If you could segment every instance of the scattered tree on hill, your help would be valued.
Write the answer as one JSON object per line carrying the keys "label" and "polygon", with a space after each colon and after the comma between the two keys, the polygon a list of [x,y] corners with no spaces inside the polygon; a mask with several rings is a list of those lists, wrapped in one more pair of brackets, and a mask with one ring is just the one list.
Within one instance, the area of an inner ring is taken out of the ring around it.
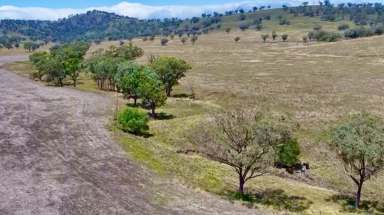
{"label": "scattered tree on hill", "polygon": [[244,14],[240,14],[239,16],[239,20],[242,21],[246,19],[246,15]]}
{"label": "scattered tree on hill", "polygon": [[123,45],[118,47],[112,46],[107,50],[103,53],[104,55],[116,58],[120,58],[123,60],[133,60],[139,57],[143,56],[144,52],[143,49],[130,43],[127,45]]}
{"label": "scattered tree on hill", "polygon": [[266,42],[269,36],[268,34],[262,34],[261,37],[264,43]]}
{"label": "scattered tree on hill", "polygon": [[225,31],[226,33],[230,33],[231,32],[231,28],[226,28]]}
{"label": "scattered tree on hill", "polygon": [[187,42],[187,38],[186,37],[182,37],[181,40],[182,44],[185,44]]}
{"label": "scattered tree on hill", "polygon": [[277,31],[272,31],[272,39],[275,41],[276,40],[278,36],[276,32]]}
{"label": "scattered tree on hill", "polygon": [[195,35],[191,37],[191,41],[192,45],[194,45],[198,39],[198,37],[199,36]]}
{"label": "scattered tree on hill", "polygon": [[308,38],[311,40],[313,40],[325,42],[334,42],[338,40],[342,37],[342,35],[336,32],[328,32],[323,30],[320,30],[316,31],[312,31],[308,33]]}
{"label": "scattered tree on hill", "polygon": [[235,42],[239,42],[240,41],[240,37],[238,36],[234,38],[234,40]]}
{"label": "scattered tree on hill", "polygon": [[286,42],[288,38],[288,34],[284,34],[282,35],[281,36],[282,40],[285,42]]}
{"label": "scattered tree on hill", "polygon": [[24,42],[23,44],[23,48],[29,52],[30,52],[34,51],[40,47],[40,44],[33,42],[27,41],[29,42]]}
{"label": "scattered tree on hill", "polygon": [[239,27],[242,31],[248,30],[246,29],[249,29],[250,26],[249,23],[241,23],[240,22]]}
{"label": "scattered tree on hill", "polygon": [[65,72],[65,74],[69,76],[72,80],[73,82],[73,86],[76,87],[78,77],[79,77],[83,61],[84,56],[88,50],[89,48],[89,44],[87,43],[79,42],[75,42],[73,43],[65,44],[51,49],[51,55],[59,60],[60,60],[63,65]]}
{"label": "scattered tree on hill", "polygon": [[155,71],[159,78],[162,82],[165,88],[165,91],[167,96],[171,96],[171,93],[174,86],[177,85],[179,80],[184,77],[186,72],[191,69],[191,67],[188,63],[181,59],[174,57],[166,57],[162,56],[162,57],[153,58],[150,63],[150,67]]}
{"label": "scattered tree on hill", "polygon": [[169,40],[166,38],[162,38],[161,40],[161,44],[162,46],[166,46],[168,44]]}
{"label": "scattered tree on hill", "polygon": [[358,113],[350,116],[348,118],[345,122],[339,124],[337,127],[333,129],[332,136],[332,144],[335,148],[340,158],[343,162],[345,171],[356,185],[357,189],[355,199],[355,207],[360,208],[360,201],[364,182],[375,176],[384,169],[384,123],[382,119],[367,113]]}
{"label": "scattered tree on hill", "polygon": [[287,130],[279,128],[261,114],[248,111],[239,111],[235,112],[229,112],[215,116],[212,123],[208,126],[204,126],[191,135],[190,140],[199,146],[199,152],[211,159],[230,166],[238,173],[239,185],[238,191],[243,196],[245,183],[251,179],[264,175],[269,167],[273,164],[276,154],[275,150],[278,145],[284,144],[291,139],[291,133]]}

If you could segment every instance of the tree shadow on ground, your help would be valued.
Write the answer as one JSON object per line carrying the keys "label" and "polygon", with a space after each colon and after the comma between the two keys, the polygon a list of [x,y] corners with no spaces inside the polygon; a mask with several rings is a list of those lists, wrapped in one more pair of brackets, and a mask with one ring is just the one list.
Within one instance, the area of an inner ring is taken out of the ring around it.
{"label": "tree shadow on ground", "polygon": [[172,97],[177,98],[193,98],[194,97],[193,94],[181,93],[177,94],[172,95]]}
{"label": "tree shadow on ground", "polygon": [[132,108],[137,108],[141,106],[138,104],[131,103],[127,103],[126,106]]}
{"label": "tree shadow on ground", "polygon": [[337,194],[330,197],[330,198],[326,199],[326,201],[331,201],[340,204],[342,207],[342,211],[345,212],[355,212],[373,214],[384,214],[384,202],[374,201],[369,201],[365,200],[361,201],[361,205],[359,209],[355,209],[354,205],[355,201],[354,197],[346,195],[341,194]]}
{"label": "tree shadow on ground", "polygon": [[233,200],[240,200],[244,201],[246,206],[250,208],[256,207],[255,204],[261,204],[272,207],[277,210],[286,210],[292,212],[302,212],[309,208],[313,202],[303,197],[288,195],[284,190],[278,189],[268,189],[264,191],[256,193],[249,193],[242,195],[238,192],[230,193],[230,198]]}
{"label": "tree shadow on ground", "polygon": [[170,120],[175,118],[175,117],[174,115],[163,112],[159,112],[161,113],[157,113],[155,119],[158,120]]}

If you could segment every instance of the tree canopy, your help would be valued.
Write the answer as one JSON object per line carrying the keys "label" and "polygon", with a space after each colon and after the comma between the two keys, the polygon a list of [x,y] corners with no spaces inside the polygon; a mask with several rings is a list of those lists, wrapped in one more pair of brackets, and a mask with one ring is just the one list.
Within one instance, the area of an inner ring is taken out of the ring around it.
{"label": "tree canopy", "polygon": [[333,129],[332,134],[332,144],[337,152],[344,165],[345,171],[356,185],[357,187],[355,206],[357,209],[360,205],[360,201],[363,183],[384,169],[384,121],[376,116],[364,112],[362,113],[353,114]]}
{"label": "tree canopy", "polygon": [[162,57],[157,57],[152,59],[150,63],[151,68],[155,71],[159,78],[162,82],[164,84],[165,90],[167,96],[170,96],[173,88],[176,84],[177,85],[179,80],[184,77],[186,72],[191,69],[191,66],[185,61],[181,59],[174,57],[160,56]]}

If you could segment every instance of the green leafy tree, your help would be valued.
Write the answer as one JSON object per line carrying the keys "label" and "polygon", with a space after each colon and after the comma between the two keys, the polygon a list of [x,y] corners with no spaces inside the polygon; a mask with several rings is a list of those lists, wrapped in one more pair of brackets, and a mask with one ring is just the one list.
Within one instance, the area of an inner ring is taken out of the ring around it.
{"label": "green leafy tree", "polygon": [[122,130],[130,133],[138,135],[140,134],[144,134],[148,132],[149,128],[148,124],[149,120],[147,113],[141,111],[135,108],[126,108],[124,109],[118,113],[117,117],[117,121]]}
{"label": "green leafy tree", "polygon": [[140,97],[141,97],[145,106],[151,110],[151,113],[152,117],[156,118],[156,108],[161,106],[165,104],[167,97],[165,93],[164,86],[163,84],[156,73],[149,68],[144,68],[143,71],[144,75],[142,77],[141,82],[138,89]]}
{"label": "green leafy tree", "polygon": [[269,37],[269,35],[267,34],[262,34],[261,37],[264,43],[265,41],[266,43],[266,41]]}
{"label": "green leafy tree", "polygon": [[275,41],[277,39],[278,35],[275,30],[274,32],[273,30],[272,35],[272,39]]}
{"label": "green leafy tree", "polygon": [[66,72],[63,63],[58,58],[51,56],[45,61],[43,71],[44,69],[45,73],[49,76],[49,79],[54,81],[56,86],[63,87],[64,83],[63,82],[66,76]]}
{"label": "green leafy tree", "polygon": [[184,77],[186,72],[191,69],[191,67],[188,63],[181,59],[174,57],[169,57],[164,56],[156,58],[155,59],[154,57],[150,63],[151,68],[156,72],[159,78],[162,82],[164,85],[167,97],[168,96],[170,96],[173,88],[176,84],[177,85],[179,80]]}
{"label": "green leafy tree", "polygon": [[291,139],[284,144],[278,145],[276,148],[277,153],[277,157],[279,162],[288,166],[292,166],[298,163],[299,162],[300,148],[297,140],[295,139]]}
{"label": "green leafy tree", "polygon": [[42,78],[44,75],[46,71],[45,70],[45,64],[46,64],[49,57],[50,57],[49,53],[44,51],[45,52],[36,52],[29,56],[29,59],[32,64],[33,64],[37,71],[37,72],[33,74],[34,78],[39,78],[37,79],[42,80]]}
{"label": "green leafy tree", "polygon": [[73,82],[73,86],[76,87],[78,78],[79,77],[82,66],[84,56],[88,50],[89,49],[89,45],[88,43],[78,42],[73,42],[75,43],[70,43],[55,47],[51,49],[51,53],[54,57],[59,59],[62,63],[64,67],[65,73],[71,78]]}
{"label": "green leafy tree", "polygon": [[122,58],[113,57],[106,55],[98,55],[100,56],[95,56],[87,61],[86,65],[88,70],[88,71],[92,73],[93,77],[96,81],[99,89],[108,90],[115,90],[116,86],[115,87],[116,83],[115,84],[116,79],[115,77],[117,73],[118,69],[118,65],[122,62]]}
{"label": "green leafy tree", "polygon": [[123,94],[125,98],[132,98],[134,101],[135,106],[137,103],[137,99],[139,98],[140,94],[140,85],[142,82],[144,73],[143,72],[143,66],[133,62],[125,62],[118,65],[118,71],[115,77],[116,82],[119,89]]}
{"label": "green leafy tree", "polygon": [[192,45],[193,45],[197,42],[198,38],[198,37],[199,36],[196,35],[192,36],[190,40],[191,40]]}
{"label": "green leafy tree", "polygon": [[384,169],[384,124],[383,120],[373,115],[364,112],[351,115],[343,122],[333,129],[331,137],[332,143],[344,165],[345,171],[356,185],[357,189],[355,197],[355,206],[357,209],[360,205],[362,190],[364,182],[376,175]]}
{"label": "green leafy tree", "polygon": [[127,44],[129,45],[124,45],[124,44],[118,47],[112,46],[107,50],[104,54],[112,57],[121,58],[125,60],[134,60],[144,55],[144,51],[140,47],[136,46],[131,43]]}

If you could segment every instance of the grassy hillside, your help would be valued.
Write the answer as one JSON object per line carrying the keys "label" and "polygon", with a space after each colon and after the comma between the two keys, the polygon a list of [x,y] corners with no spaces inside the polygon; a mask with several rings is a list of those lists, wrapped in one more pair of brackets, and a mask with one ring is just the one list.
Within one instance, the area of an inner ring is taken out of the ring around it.
{"label": "grassy hillside", "polygon": [[[299,213],[318,214],[320,211],[327,214],[346,213],[343,209],[347,201],[339,194],[352,194],[355,185],[344,175],[342,166],[328,146],[328,130],[345,114],[356,111],[369,111],[384,117],[382,108],[384,95],[383,86],[384,79],[382,54],[384,37],[380,36],[354,40],[347,40],[334,43],[316,43],[304,44],[296,40],[308,29],[298,26],[311,26],[318,23],[305,24],[303,20],[293,19],[291,27],[277,32],[292,34],[288,42],[262,42],[260,35],[268,30],[258,32],[250,30],[243,32],[239,31],[228,33],[219,32],[201,36],[195,46],[188,44],[184,45],[177,39],[171,40],[167,46],[161,46],[159,40],[149,41],[134,40],[135,44],[144,48],[146,55],[139,60],[144,63],[150,55],[166,55],[182,57],[192,64],[193,69],[182,82],[175,93],[180,95],[195,93],[198,100],[192,100],[185,98],[172,98],[162,111],[175,117],[169,120],[151,122],[151,132],[155,135],[148,139],[139,139],[122,134],[118,135],[126,150],[135,158],[158,173],[177,176],[187,183],[228,197],[228,190],[235,190],[236,178],[228,168],[208,161],[198,156],[177,155],[176,150],[188,148],[189,144],[185,137],[192,125],[203,123],[206,116],[218,109],[228,109],[242,107],[289,114],[300,123],[300,129],[297,134],[303,152],[301,160],[311,163],[310,177],[282,177],[280,171],[274,176],[263,177],[252,182],[249,188],[256,193],[272,189],[283,189],[288,196],[297,196],[305,199],[297,204],[310,205]],[[364,194],[365,200],[376,201],[384,199],[383,175],[368,182]],[[322,25],[331,30],[336,28],[336,24],[323,22]],[[237,44],[232,40],[236,35],[242,38]],[[112,42],[93,47],[95,49],[113,44]],[[383,202],[379,202],[377,209],[382,211]],[[275,194],[277,199],[284,198],[284,194]],[[274,205],[274,208],[287,208],[282,205]]]}
{"label": "grassy hillside", "polygon": [[[383,116],[384,93],[383,89],[384,75],[383,71],[384,37],[380,36],[354,40],[346,40],[333,43],[321,43],[313,42],[305,44],[301,42],[302,36],[316,25],[321,24],[325,30],[336,31],[339,22],[325,22],[315,18],[291,17],[291,25],[281,27],[274,18],[265,23],[266,27],[260,32],[255,30],[224,32],[220,31],[202,35],[194,46],[189,42],[183,45],[177,36],[166,45],[161,47],[159,37],[152,41],[144,41],[134,38],[133,43],[143,48],[146,54],[138,61],[146,63],[150,55],[164,55],[181,57],[191,63],[193,68],[182,81],[175,91],[174,96],[159,111],[171,116],[166,120],[151,121],[150,125],[153,136],[146,138],[129,135],[113,128],[114,137],[120,142],[131,158],[136,160],[162,177],[174,178],[189,186],[215,193],[229,199],[234,199],[233,192],[236,188],[237,178],[230,168],[196,155],[187,155],[176,152],[192,146],[185,137],[193,126],[204,122],[209,114],[221,109],[252,108],[267,111],[288,114],[300,124],[300,128],[296,135],[299,140],[302,152],[301,160],[309,163],[311,167],[309,176],[291,175],[275,170],[270,175],[261,177],[247,184],[248,193],[259,194],[242,203],[250,207],[257,207],[269,211],[285,211],[293,213],[314,214],[342,214],[349,213],[350,203],[345,195],[351,195],[354,189],[352,182],[344,175],[342,166],[335,158],[335,154],[329,148],[328,130],[346,113],[364,110]],[[365,213],[384,213],[384,174],[369,181],[364,189]],[[289,34],[288,42],[272,41],[262,42],[261,35],[276,30],[279,35],[285,33]],[[91,81],[84,76],[79,88],[95,90],[95,85],[85,84]],[[91,47],[91,51],[113,45],[118,45],[118,42],[105,42]],[[26,67],[13,65],[14,70],[30,70]],[[162,196],[164,202],[173,201],[173,196]],[[229,17],[225,27],[236,26]],[[197,96],[195,100],[187,98],[192,92]],[[125,106],[126,100],[119,99],[120,106]],[[239,42],[233,42],[236,36],[241,38]]]}

